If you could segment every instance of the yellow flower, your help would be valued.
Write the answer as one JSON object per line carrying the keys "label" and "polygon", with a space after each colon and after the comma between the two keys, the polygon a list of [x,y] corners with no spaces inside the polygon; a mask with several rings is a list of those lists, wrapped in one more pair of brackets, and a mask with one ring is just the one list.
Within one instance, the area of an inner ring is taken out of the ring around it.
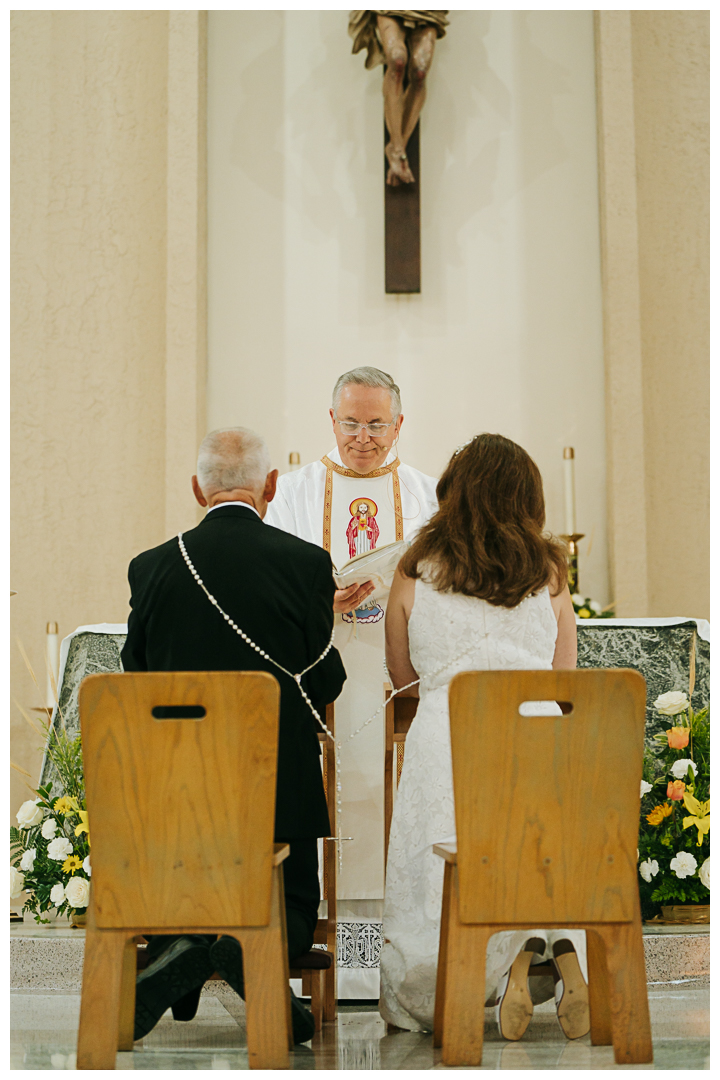
{"label": "yellow flower", "polygon": [[695,826],[698,828],[698,835],[697,846],[701,846],[705,834],[709,832],[710,826],[710,800],[702,802],[686,791],[683,798],[684,807],[691,813],[687,817],[683,819],[683,830]]}
{"label": "yellow flower", "polygon": [[82,868],[82,861],[75,855],[70,855],[64,862],[62,866],[63,872],[73,874]]}
{"label": "yellow flower", "polygon": [[86,810],[77,810],[81,820],[75,829],[75,835],[78,836],[84,832],[88,834],[88,843],[89,841],[89,836],[88,813]]}
{"label": "yellow flower", "polygon": [[54,809],[57,813],[67,815],[76,811],[77,809],[77,801],[72,797],[66,795],[57,799],[54,804]]}
{"label": "yellow flower", "polygon": [[669,803],[665,803],[654,808],[646,817],[647,822],[654,826],[658,825],[668,816],[672,813],[672,805]]}
{"label": "yellow flower", "polygon": [[582,618],[590,618],[592,614],[590,610],[586,607],[579,608],[578,615]]}

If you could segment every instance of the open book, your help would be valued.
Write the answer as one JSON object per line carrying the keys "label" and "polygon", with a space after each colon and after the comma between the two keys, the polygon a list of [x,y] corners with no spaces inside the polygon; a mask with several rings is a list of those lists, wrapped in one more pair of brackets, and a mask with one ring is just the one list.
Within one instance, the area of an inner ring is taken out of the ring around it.
{"label": "open book", "polygon": [[333,566],[334,578],[338,588],[342,589],[371,580],[376,587],[390,588],[395,570],[402,556],[409,546],[407,541],[401,540],[355,556],[351,559],[339,570]]}

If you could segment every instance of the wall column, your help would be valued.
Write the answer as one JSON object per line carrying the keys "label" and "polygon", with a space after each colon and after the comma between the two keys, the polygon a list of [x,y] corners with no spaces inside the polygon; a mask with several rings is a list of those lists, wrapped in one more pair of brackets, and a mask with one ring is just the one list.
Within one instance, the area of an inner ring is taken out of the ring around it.
{"label": "wall column", "polygon": [[642,345],[640,300],[636,168],[631,26],[630,11],[595,11],[598,122],[598,158],[603,289],[603,319],[606,386],[608,531],[611,590],[618,615],[641,617],[649,615],[648,600]]}
{"label": "wall column", "polygon": [[[207,228],[206,107],[207,11],[169,11],[168,52],[168,133],[165,418],[165,529],[168,537],[189,526],[190,476],[195,472],[198,445],[205,435],[207,343]],[[198,505],[196,518],[203,513]]]}

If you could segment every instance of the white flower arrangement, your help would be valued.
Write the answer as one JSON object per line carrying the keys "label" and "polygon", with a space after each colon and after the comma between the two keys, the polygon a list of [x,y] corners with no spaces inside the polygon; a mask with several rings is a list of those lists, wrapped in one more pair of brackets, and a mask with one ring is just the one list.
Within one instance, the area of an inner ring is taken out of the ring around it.
{"label": "white flower arrangement", "polygon": [[72,876],[64,889],[65,898],[73,909],[77,910],[86,908],[89,902],[90,886],[90,882],[85,878],[78,876]]}
{"label": "white flower arrangement", "polygon": [[65,901],[65,888],[62,883],[57,883],[52,888],[50,892],[50,899],[57,909]]}
{"label": "white flower arrangement", "polygon": [[659,865],[657,860],[645,860],[639,864],[639,871],[641,875],[646,882],[650,882],[659,871]]}
{"label": "white flower arrangement", "polygon": [[43,812],[36,799],[24,802],[19,809],[16,815],[18,826],[22,829],[32,828],[38,824],[43,820]]}
{"label": "white flower arrangement", "polygon": [[672,716],[676,715],[687,710],[690,704],[687,693],[679,691],[670,691],[658,697],[654,702],[654,706],[661,715]]}
{"label": "white flower arrangement", "polygon": [[676,760],[671,767],[670,771],[675,778],[682,779],[687,775],[689,769],[692,768],[693,774],[695,777],[698,771],[697,766],[693,760],[688,758]]}
{"label": "white flower arrangement", "polygon": [[88,907],[90,892],[89,829],[85,799],[80,736],[70,737],[62,725],[49,730],[43,726],[46,753],[53,766],[62,794],[53,796],[51,783],[36,788],[38,798],[24,802],[17,814],[18,828],[11,827],[11,900],[25,893],[23,910],[32,912],[37,922],[49,922],[46,913],[53,908],[61,915],[67,912],[81,912]]}
{"label": "white flower arrangement", "polygon": [[20,862],[20,870],[24,872],[29,872],[33,870],[35,860],[37,852],[35,848],[31,848],[26,850]]}
{"label": "white flower arrangement", "polygon": [[12,900],[17,897],[24,891],[25,883],[24,875],[14,866],[10,865],[10,896]]}
{"label": "white flower arrangement", "polygon": [[64,837],[57,837],[48,843],[47,852],[49,858],[59,862],[63,862],[69,856],[73,854],[73,846],[70,840]]}
{"label": "white flower arrangement", "polygon": [[709,710],[707,706],[695,710],[691,702],[692,688],[687,691],[675,689],[659,695],[654,702],[655,709],[665,721],[665,729],[653,734],[653,749],[646,750],[641,788],[641,809],[639,838],[638,881],[643,919],[660,918],[664,906],[689,905],[702,907],[709,904],[710,806],[710,737]]}
{"label": "white flower arrangement", "polygon": [[698,865],[697,861],[693,855],[685,850],[677,853],[670,863],[670,868],[678,878],[683,879],[694,875]]}
{"label": "white flower arrangement", "polygon": [[41,834],[45,840],[51,840],[55,837],[57,830],[57,821],[53,818],[47,818],[43,823],[41,830]]}

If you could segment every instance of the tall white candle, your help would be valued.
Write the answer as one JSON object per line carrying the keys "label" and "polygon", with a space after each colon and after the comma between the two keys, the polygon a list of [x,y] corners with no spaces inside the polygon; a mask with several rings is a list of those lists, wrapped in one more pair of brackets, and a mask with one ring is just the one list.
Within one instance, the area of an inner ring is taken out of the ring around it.
{"label": "tall white candle", "polygon": [[46,708],[53,708],[56,702],[56,690],[59,671],[59,646],[58,623],[48,621],[46,629],[46,666],[47,670],[46,693]]}
{"label": "tall white candle", "polygon": [[300,454],[297,452],[291,452],[289,456],[289,471],[291,472],[295,471],[301,467],[300,460]]}
{"label": "tall white candle", "polygon": [[565,447],[563,451],[564,465],[565,523],[565,531],[566,535],[573,535],[576,531],[575,494],[574,471],[574,447]]}

